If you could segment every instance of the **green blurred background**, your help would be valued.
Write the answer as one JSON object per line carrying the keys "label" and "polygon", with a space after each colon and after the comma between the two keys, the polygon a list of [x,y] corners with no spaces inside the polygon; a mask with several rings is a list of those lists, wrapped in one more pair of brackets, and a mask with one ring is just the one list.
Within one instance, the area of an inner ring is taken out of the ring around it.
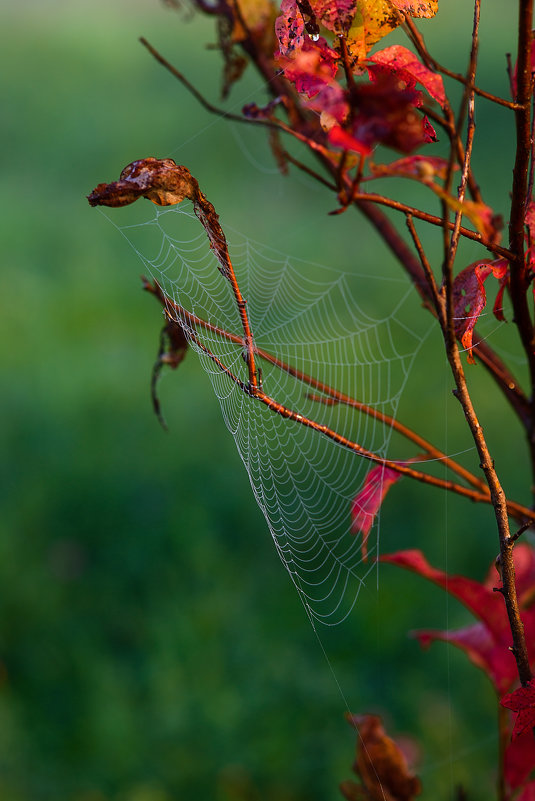
{"label": "green blurred background", "polygon": [[[456,652],[439,645],[424,655],[406,635],[411,628],[455,626],[470,617],[439,591],[388,566],[370,580],[351,619],[337,629],[320,630],[321,646],[277,555],[208,381],[192,354],[160,387],[169,433],[163,432],[150,408],[149,384],[161,320],[154,302],[139,290],[139,261],[104,216],[89,208],[84,197],[98,182],[112,180],[128,161],[149,155],[170,156],[189,167],[226,222],[255,239],[341,269],[398,273],[378,239],[355,214],[327,217],[335,199],[301,175],[279,176],[262,133],[209,117],[136,41],[143,34],[216,103],[220,86],[220,59],[206,44],[216,41],[212,23],[154,0],[31,1],[3,3],[1,88],[3,153],[1,210],[3,265],[0,324],[2,451],[0,538],[0,798],[4,801],[165,801],[189,798],[223,801],[328,801],[339,798],[338,782],[349,777],[355,739],[344,718],[344,711],[383,713],[393,732],[411,733],[421,744],[420,770],[428,799],[449,798],[456,783],[465,782],[473,799],[490,797],[496,764],[495,705],[490,684]],[[381,550],[419,546],[440,566],[482,577],[498,549],[490,513],[408,482],[384,509]],[[417,363],[401,414],[451,453],[469,448],[435,338],[430,336]],[[475,368],[475,396],[498,463],[518,500],[528,501],[522,446],[510,447],[518,433],[481,369]],[[490,205],[506,212],[510,170],[511,121],[506,113],[481,104],[477,124],[485,132],[475,157]],[[450,3],[426,29],[439,56],[458,70],[464,66],[472,10],[462,1]],[[513,49],[513,31],[504,30],[503,3],[493,0],[485,17],[481,62],[486,85],[507,96],[503,52]],[[247,101],[262,104],[265,96],[251,70],[225,106],[237,112]],[[515,346],[502,327],[498,344],[505,352]],[[462,250],[466,263],[482,255],[473,245]],[[474,468],[475,454],[470,449],[464,461]],[[407,319],[421,312],[416,299]]]}

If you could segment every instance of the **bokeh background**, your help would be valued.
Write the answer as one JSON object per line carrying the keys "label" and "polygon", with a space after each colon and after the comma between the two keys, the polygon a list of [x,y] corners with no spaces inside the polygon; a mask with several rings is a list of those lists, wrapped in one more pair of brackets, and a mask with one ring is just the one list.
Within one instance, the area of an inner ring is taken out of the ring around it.
{"label": "bokeh background", "polygon": [[[328,218],[335,199],[294,171],[286,178],[277,173],[263,134],[210,116],[142,49],[137,37],[144,35],[216,103],[220,88],[220,62],[212,22],[154,0],[99,0],[83,3],[2,0],[2,291],[0,298],[2,461],[0,532],[0,797],[8,801],[168,801],[189,798],[223,801],[328,801],[339,798],[338,783],[349,776],[355,740],[343,712],[381,712],[394,733],[409,733],[421,743],[420,770],[428,798],[445,799],[464,781],[472,799],[491,797],[496,765],[495,704],[490,684],[456,652],[439,646],[424,654],[406,634],[411,628],[453,626],[470,621],[466,613],[438,590],[387,566],[371,579],[351,619],[336,629],[314,632],[277,555],[209,383],[193,355],[159,387],[170,432],[162,431],[150,407],[149,385],[161,321],[156,304],[139,290],[139,265],[125,241],[104,216],[88,207],[85,196],[98,182],[112,180],[127,162],[146,155],[170,156],[189,167],[227,224],[259,241],[343,270],[398,270],[377,238],[354,213]],[[436,564],[481,578],[498,550],[490,513],[407,482],[386,506],[382,519],[382,548],[421,547]],[[434,336],[429,337],[414,370],[401,414],[450,452],[466,451],[465,464],[476,465]],[[512,121],[506,112],[481,103],[477,120],[480,135],[475,161],[488,204],[506,213],[511,166]],[[479,367],[472,378],[481,416],[509,490],[525,502],[529,490],[519,432]],[[514,29],[503,16],[504,2],[488,2],[482,31],[481,84],[507,96],[504,52],[514,50]],[[470,3],[451,1],[425,29],[437,55],[456,69],[464,68],[471,24]],[[266,97],[251,69],[225,106],[234,111]],[[504,354],[517,347],[508,330],[489,319],[485,331]],[[483,254],[470,245],[460,255],[468,263]],[[440,237],[424,233],[438,258]],[[404,196],[429,204],[414,187]],[[422,313],[416,299],[408,315]]]}

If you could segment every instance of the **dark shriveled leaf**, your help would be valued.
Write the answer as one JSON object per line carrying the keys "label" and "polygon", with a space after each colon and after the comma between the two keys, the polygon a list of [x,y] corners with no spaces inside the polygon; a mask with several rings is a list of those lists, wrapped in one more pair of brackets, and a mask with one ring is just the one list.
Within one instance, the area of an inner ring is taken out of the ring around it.
{"label": "dark shriveled leaf", "polygon": [[130,204],[143,197],[160,206],[175,205],[188,198],[193,204],[194,212],[206,231],[210,242],[210,246],[218,260],[221,273],[228,278],[231,271],[227,242],[214,207],[201,191],[198,183],[186,167],[178,165],[171,159],[158,160],[154,156],[132,162],[124,168],[118,181],[107,184],[101,183],[87,196],[91,206],[102,205],[112,207],[120,207]]}
{"label": "dark shriveled leaf", "polygon": [[387,735],[380,717],[376,715],[348,715],[348,721],[358,732],[356,755],[353,770],[361,781],[361,785],[351,782],[345,782],[340,788],[347,801],[357,801],[362,798],[371,801],[411,801],[422,792],[421,781],[410,770],[407,759],[400,745]]}

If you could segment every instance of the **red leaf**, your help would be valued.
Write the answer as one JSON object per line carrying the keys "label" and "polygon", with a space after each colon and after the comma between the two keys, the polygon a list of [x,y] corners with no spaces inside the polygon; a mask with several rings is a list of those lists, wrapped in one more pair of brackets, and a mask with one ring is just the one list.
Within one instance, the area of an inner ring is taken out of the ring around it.
{"label": "red leaf", "polygon": [[515,740],[521,735],[529,730],[533,729],[535,725],[535,679],[533,679],[525,686],[520,687],[513,692],[504,696],[500,700],[501,705],[517,713],[511,739]]}
{"label": "red leaf", "polygon": [[[535,801],[535,782],[531,782],[525,786],[520,794],[515,799],[515,801]],[[535,766],[532,762],[530,772],[534,769]]]}
{"label": "red leaf", "polygon": [[496,639],[485,625],[481,623],[476,623],[456,630],[437,631],[427,630],[420,630],[413,633],[423,649],[427,649],[434,641],[441,641],[448,642],[465,652],[472,663],[485,672],[493,684],[497,692],[505,692],[515,680],[517,676],[516,663],[512,654],[500,639]]}
{"label": "red leaf", "polygon": [[[275,61],[284,72],[285,77],[295,85],[297,91],[305,94],[310,98],[316,95],[323,87],[334,83],[334,78],[338,69],[338,53],[328,46],[325,39],[321,38],[314,42],[307,38],[300,49],[285,54],[281,51],[275,54]],[[342,93],[342,88],[336,83]]]}
{"label": "red leaf", "polygon": [[377,143],[382,144],[404,153],[410,153],[427,141],[424,121],[415,109],[419,93],[411,88],[400,88],[398,79],[390,72],[381,72],[373,82],[357,84],[353,92],[355,105],[358,111],[352,126],[352,135],[360,142],[371,147]]}
{"label": "red leaf", "polygon": [[281,15],[275,20],[275,31],[280,47],[280,51],[284,56],[295,50],[299,50],[303,46],[305,26],[303,17],[297,4],[296,0],[282,0],[281,7]]}
{"label": "red leaf", "polygon": [[[491,567],[483,584],[463,576],[449,575],[431,566],[419,550],[408,550],[381,557],[381,561],[389,562],[413,571],[442,587],[464,604],[481,622],[457,630],[439,631],[422,631],[414,633],[424,648],[436,640],[448,641],[465,651],[471,660],[489,676],[499,694],[506,692],[517,679],[516,661],[510,651],[512,640],[505,605],[500,593],[494,592],[498,577],[495,565]],[[525,543],[515,547],[514,554],[517,589],[528,649],[530,664],[535,664],[535,608],[532,604],[535,585],[535,552]]]}
{"label": "red leaf", "polygon": [[[535,768],[535,739],[532,732],[530,731],[508,743],[505,749],[504,760],[504,777],[509,788],[513,791],[523,786],[530,775]],[[515,801],[535,801],[535,782],[531,781],[528,785],[525,786],[521,794],[515,798]]]}
{"label": "red leaf", "polygon": [[525,239],[527,244],[525,258],[526,262],[526,266],[533,270],[535,266],[535,203],[531,200],[527,206],[525,214],[525,224],[527,227],[527,231]]}
{"label": "red leaf", "polygon": [[352,520],[351,532],[355,534],[362,533],[361,553],[364,561],[367,557],[367,542],[370,531],[376,516],[385,497],[390,488],[394,484],[402,477],[401,473],[380,465],[371,469],[366,476],[363,486],[353,501],[351,510]]}
{"label": "red leaf", "polygon": [[427,115],[424,115],[423,119],[423,123],[424,143],[433,143],[438,141],[438,137],[434,128],[429,121]]}
{"label": "red leaf", "polygon": [[532,201],[530,201],[527,206],[525,214],[525,223],[528,228],[531,239],[534,240],[535,238],[535,203]]}
{"label": "red leaf", "polygon": [[468,353],[467,360],[470,364],[475,364],[472,349],[473,330],[480,315],[486,305],[486,294],[484,283],[491,273],[503,282],[499,292],[494,311],[498,319],[503,319],[503,314],[501,308],[503,301],[503,291],[507,277],[507,263],[502,258],[493,262],[487,261],[476,262],[468,266],[457,275],[453,284],[454,318],[455,333]]}
{"label": "red leaf", "polygon": [[359,141],[339,125],[335,125],[328,131],[328,139],[331,145],[350,151],[358,153],[366,157],[372,153],[372,148],[364,143]]}
{"label": "red leaf", "polygon": [[496,318],[501,321],[506,321],[503,312],[503,298],[505,289],[509,281],[509,263],[504,259],[500,259],[493,263],[493,274],[500,282],[500,284],[494,305],[493,312]]}
{"label": "red leaf", "polygon": [[346,33],[350,26],[354,15],[357,0],[310,0],[310,4],[317,20],[320,23],[326,28],[336,33]]}
{"label": "red leaf", "polygon": [[413,83],[418,82],[425,88],[429,95],[433,98],[443,107],[447,101],[442,77],[428,68],[420,62],[416,55],[406,48],[399,45],[394,45],[380,51],[369,57],[369,60],[376,64],[384,65],[392,69],[400,80],[409,80]]}

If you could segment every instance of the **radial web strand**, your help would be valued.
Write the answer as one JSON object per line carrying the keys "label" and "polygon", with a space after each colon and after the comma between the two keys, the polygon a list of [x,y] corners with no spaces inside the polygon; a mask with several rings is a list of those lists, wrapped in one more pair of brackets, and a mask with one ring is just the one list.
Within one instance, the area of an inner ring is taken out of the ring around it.
{"label": "radial web strand", "polygon": [[[351,533],[351,505],[373,463],[316,431],[280,415],[244,391],[249,377],[239,311],[229,282],[222,276],[204,231],[194,214],[182,207],[155,208],[151,221],[118,227],[142,260],[145,272],[158,282],[175,305],[168,310],[176,318],[176,306],[185,310],[179,321],[208,375],[249,476],[254,495],[265,516],[277,550],[312,620],[334,625],[349,614],[378,553],[378,524],[369,536],[367,561],[362,559],[362,537]],[[350,274],[293,259],[226,228],[231,258],[246,306],[257,353],[264,351],[276,359],[257,358],[264,392],[280,404],[356,442],[382,458],[388,458],[392,427],[328,396],[318,385],[318,381],[395,419],[399,401],[422,339],[403,322],[401,311],[412,291],[404,281],[394,281],[394,291],[383,292],[385,279]],[[393,305],[384,316],[370,317],[359,304],[356,291],[375,282],[378,295],[391,295]],[[208,325],[192,322],[193,315]],[[315,379],[311,385],[301,374]],[[244,383],[241,387],[228,373]]]}

